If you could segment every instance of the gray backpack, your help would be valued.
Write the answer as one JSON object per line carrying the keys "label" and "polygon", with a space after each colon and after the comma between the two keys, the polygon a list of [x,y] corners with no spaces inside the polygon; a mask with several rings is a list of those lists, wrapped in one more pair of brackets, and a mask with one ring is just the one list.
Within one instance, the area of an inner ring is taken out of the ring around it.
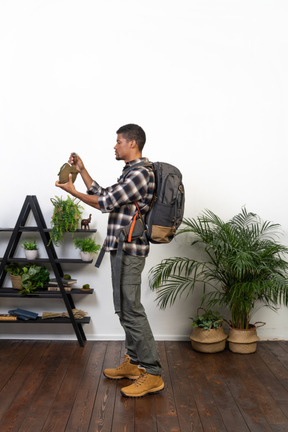
{"label": "gray backpack", "polygon": [[123,174],[126,175],[138,166],[144,166],[153,169],[155,176],[156,187],[153,199],[150,208],[146,214],[142,215],[136,203],[137,208],[137,212],[132,221],[127,228],[128,240],[130,232],[130,239],[137,235],[137,231],[141,231],[141,223],[147,238],[150,242],[156,244],[169,243],[175,236],[176,232],[182,221],[184,212],[185,198],[184,186],[182,182],[182,175],[178,168],[170,164],[164,162],[144,163],[140,162],[127,169]]}

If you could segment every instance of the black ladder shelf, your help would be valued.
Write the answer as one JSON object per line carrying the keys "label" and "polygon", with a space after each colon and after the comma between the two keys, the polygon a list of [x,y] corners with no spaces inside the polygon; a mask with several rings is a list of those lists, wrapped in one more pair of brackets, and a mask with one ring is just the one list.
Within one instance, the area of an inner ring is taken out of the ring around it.
{"label": "black ladder shelf", "polygon": [[[50,238],[50,231],[47,227],[36,196],[34,195],[27,195],[17,221],[14,228],[0,228],[0,232],[12,232],[4,256],[0,260],[0,297],[20,297],[20,294],[13,289],[2,287],[7,273],[5,267],[8,263],[15,262],[26,262],[26,258],[14,258],[14,254],[23,232],[39,232],[49,258],[43,259],[37,258],[32,262],[43,263],[50,263],[60,290],[59,292],[47,291],[37,291],[24,297],[27,298],[63,298],[68,314],[69,318],[55,318],[42,320],[40,317],[35,320],[21,321],[21,323],[57,323],[71,323],[80,346],[83,347],[86,337],[82,325],[90,322],[90,317],[85,317],[81,319],[75,319],[72,309],[76,308],[71,294],[93,294],[93,289],[86,293],[77,288],[67,292],[64,287],[63,280],[63,271],[60,263],[75,263],[88,264],[93,261],[84,262],[80,259],[68,259],[58,258],[54,246],[52,242],[48,245]],[[37,225],[38,226],[25,226],[31,210]],[[0,321],[2,323],[20,323],[20,321]],[[91,230],[87,231],[78,229],[77,232],[96,232],[96,230]]]}

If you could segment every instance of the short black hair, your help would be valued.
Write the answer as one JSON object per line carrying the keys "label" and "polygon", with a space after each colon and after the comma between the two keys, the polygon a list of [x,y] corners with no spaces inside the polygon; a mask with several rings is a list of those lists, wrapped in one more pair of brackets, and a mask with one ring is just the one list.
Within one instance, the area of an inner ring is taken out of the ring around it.
{"label": "short black hair", "polygon": [[143,129],[139,126],[135,124],[128,124],[119,128],[116,132],[118,134],[122,134],[125,139],[130,141],[135,140],[140,151],[142,152],[144,146],[146,141],[146,135]]}

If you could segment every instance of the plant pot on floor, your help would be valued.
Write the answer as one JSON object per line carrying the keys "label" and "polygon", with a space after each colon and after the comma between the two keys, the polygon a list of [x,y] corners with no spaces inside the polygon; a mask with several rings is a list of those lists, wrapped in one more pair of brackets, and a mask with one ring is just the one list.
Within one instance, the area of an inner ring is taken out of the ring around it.
{"label": "plant pot on floor", "polygon": [[214,353],[223,351],[225,349],[227,336],[224,331],[222,326],[215,329],[205,329],[198,327],[193,328],[193,330],[190,336],[191,343],[193,349],[199,352],[208,353]]}
{"label": "plant pot on floor", "polygon": [[[238,329],[230,327],[228,340],[229,346],[230,351],[241,354],[246,354],[255,353],[257,348],[257,341],[260,339],[257,335],[257,328],[256,324],[254,325],[250,325],[250,329]],[[261,323],[262,326],[266,323]]]}

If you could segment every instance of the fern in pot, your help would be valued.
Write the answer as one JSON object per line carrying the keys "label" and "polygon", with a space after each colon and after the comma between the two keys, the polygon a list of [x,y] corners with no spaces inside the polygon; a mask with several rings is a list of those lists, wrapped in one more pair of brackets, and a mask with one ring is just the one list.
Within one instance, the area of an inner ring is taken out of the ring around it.
{"label": "fern in pot", "polygon": [[84,261],[89,261],[93,260],[93,254],[99,253],[98,252],[101,246],[94,241],[93,238],[89,237],[90,238],[82,238],[84,239],[78,238],[74,239],[74,244],[76,248],[80,249],[81,259]]}
{"label": "fern in pot", "polygon": [[[226,222],[210,210],[206,210],[201,216],[195,219],[185,219],[178,235],[190,233],[193,237],[191,248],[192,252],[197,245],[201,248],[205,258],[199,260],[185,257],[167,258],[150,270],[150,285],[153,290],[157,290],[157,297],[160,307],[165,308],[168,304],[172,305],[178,296],[184,293],[190,294],[198,283],[203,286],[203,299],[209,307],[227,307],[231,315],[229,340],[229,348],[235,352],[255,352],[258,338],[256,330],[256,323],[252,324],[251,317],[256,306],[266,306],[274,310],[281,304],[288,305],[288,263],[286,259],[288,248],[278,242],[278,238],[281,233],[279,224],[274,224],[268,221],[262,221],[258,215],[247,211],[245,206],[242,211]],[[237,345],[236,331],[240,336],[240,346]]]}
{"label": "fern in pot", "polygon": [[82,213],[83,207],[79,203],[75,201],[75,198],[71,198],[68,194],[67,199],[63,199],[62,197],[55,196],[55,198],[51,198],[51,201],[54,207],[53,214],[51,220],[51,225],[50,240],[49,245],[52,240],[56,247],[64,243],[64,236],[66,232],[74,232],[77,230],[79,221]]}

